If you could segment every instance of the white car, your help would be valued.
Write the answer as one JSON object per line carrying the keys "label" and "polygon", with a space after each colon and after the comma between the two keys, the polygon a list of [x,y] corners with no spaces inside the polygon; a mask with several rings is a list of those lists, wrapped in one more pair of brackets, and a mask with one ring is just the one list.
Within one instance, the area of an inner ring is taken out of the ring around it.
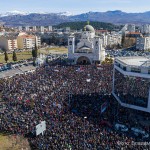
{"label": "white car", "polygon": [[141,134],[143,138],[148,138],[149,136],[150,135],[143,130],[133,127],[132,126],[131,131],[133,131],[133,133],[137,136],[139,136]]}
{"label": "white car", "polygon": [[116,123],[115,125],[115,129],[118,130],[125,132],[129,131],[128,130],[128,127],[122,124],[120,124]]}

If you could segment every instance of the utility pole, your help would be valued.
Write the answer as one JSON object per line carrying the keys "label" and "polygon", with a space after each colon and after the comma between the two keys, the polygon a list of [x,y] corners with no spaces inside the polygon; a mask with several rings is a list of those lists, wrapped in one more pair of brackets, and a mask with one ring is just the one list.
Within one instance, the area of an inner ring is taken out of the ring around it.
{"label": "utility pole", "polygon": [[84,118],[84,150],[86,150],[85,143],[85,119],[87,119],[86,115]]}

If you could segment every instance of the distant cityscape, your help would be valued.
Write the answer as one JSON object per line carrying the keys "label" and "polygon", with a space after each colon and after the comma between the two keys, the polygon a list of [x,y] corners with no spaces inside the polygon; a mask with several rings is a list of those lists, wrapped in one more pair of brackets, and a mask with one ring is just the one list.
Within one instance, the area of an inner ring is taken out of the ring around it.
{"label": "distant cityscape", "polygon": [[[34,46],[36,38],[36,42],[39,47],[44,44],[50,45],[53,44],[59,46],[67,46],[68,41],[67,43],[68,37],[69,35],[74,34],[76,38],[75,37],[76,42],[80,39],[81,35],[83,29],[77,30],[73,30],[69,27],[60,28],[56,28],[51,26],[27,26],[9,27],[1,26],[0,29],[0,46],[1,50],[6,50],[6,51],[18,49],[30,49]],[[149,50],[150,48],[150,26],[149,24],[145,24],[137,27],[135,24],[126,24],[121,30],[117,31],[109,30],[105,30],[101,28],[95,30],[96,34],[97,35],[101,38],[103,42],[103,46],[106,48],[128,48],[134,46],[136,50]],[[22,36],[25,35],[27,36]]]}

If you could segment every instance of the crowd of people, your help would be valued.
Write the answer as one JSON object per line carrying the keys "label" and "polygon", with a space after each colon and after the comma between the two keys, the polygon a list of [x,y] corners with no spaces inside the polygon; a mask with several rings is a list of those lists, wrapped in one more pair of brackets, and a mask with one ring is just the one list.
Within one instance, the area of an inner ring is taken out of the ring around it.
{"label": "crowd of people", "polygon": [[[28,138],[31,145],[32,149],[49,150],[89,150],[116,149],[120,150],[121,148],[131,150],[149,149],[149,145],[138,145],[136,138],[130,137],[125,134],[106,127],[101,126],[99,117],[101,117],[100,108],[101,107],[94,102],[106,96],[110,97],[112,89],[112,81],[113,65],[102,65],[100,70],[95,65],[81,66],[58,66],[44,65],[38,68],[37,68],[35,72],[13,76],[15,77],[0,80],[0,87],[1,97],[5,105],[0,112],[0,130],[5,130],[15,134],[20,134]],[[46,131],[44,131],[44,135],[40,135],[36,136],[36,126],[42,121],[46,121]],[[113,118],[113,114],[109,112],[109,108],[107,108],[108,116]],[[98,118],[96,122],[94,118]],[[85,101],[89,99],[88,103]],[[88,110],[90,106],[91,110]]]}
{"label": "crowd of people", "polygon": [[149,87],[150,83],[149,79],[137,77],[131,77],[125,76],[119,72],[120,71],[115,70],[115,85],[114,83],[115,89],[115,93],[119,96],[122,101],[127,103],[136,105],[138,106],[147,107],[148,103],[149,91]]}

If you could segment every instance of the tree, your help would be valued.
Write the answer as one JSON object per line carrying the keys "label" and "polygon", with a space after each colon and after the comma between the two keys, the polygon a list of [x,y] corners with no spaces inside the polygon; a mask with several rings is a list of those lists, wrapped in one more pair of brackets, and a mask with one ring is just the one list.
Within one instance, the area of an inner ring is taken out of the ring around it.
{"label": "tree", "polygon": [[13,51],[13,55],[12,58],[14,62],[17,61],[17,56],[15,51]]}
{"label": "tree", "polygon": [[122,36],[121,45],[123,47],[125,43],[125,32]]}
{"label": "tree", "polygon": [[38,53],[38,49],[35,41],[35,46],[36,47],[32,48],[32,56],[33,58],[37,58]]}
{"label": "tree", "polygon": [[35,55],[34,55],[36,59],[38,54],[38,49],[36,43],[36,39],[35,42]]}
{"label": "tree", "polygon": [[7,64],[8,59],[9,60],[7,52],[5,50],[4,57],[4,58]]}
{"label": "tree", "polygon": [[32,56],[34,59],[35,55],[35,50],[36,49],[32,48]]}

